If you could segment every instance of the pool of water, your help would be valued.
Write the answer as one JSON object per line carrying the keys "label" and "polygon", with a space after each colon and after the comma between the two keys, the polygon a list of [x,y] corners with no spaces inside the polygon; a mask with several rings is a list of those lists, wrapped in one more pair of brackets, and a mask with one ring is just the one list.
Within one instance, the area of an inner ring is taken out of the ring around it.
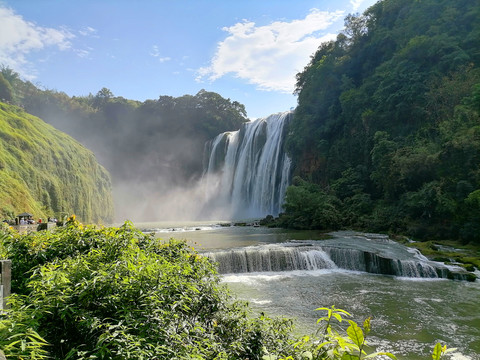
{"label": "pool of water", "polygon": [[[249,302],[255,312],[264,312],[271,316],[284,316],[296,319],[298,333],[313,333],[316,329],[316,319],[323,315],[314,309],[334,305],[351,313],[355,321],[362,323],[365,318],[372,317],[372,330],[369,342],[379,350],[391,351],[401,359],[409,360],[428,359],[435,343],[440,342],[459,349],[451,357],[458,360],[480,360],[480,281],[472,282],[432,279],[406,278],[335,269],[308,270],[254,273],[224,274],[222,280],[239,298]],[[214,223],[164,224],[160,223],[136,224],[140,228],[155,232],[158,237],[166,239],[170,238],[185,239],[200,252],[270,244],[279,244],[295,240],[309,240],[324,239],[324,235],[317,232],[296,232],[258,227],[242,227],[218,226]],[[351,233],[352,246],[356,246],[356,233]],[[346,241],[342,246],[349,246]]]}

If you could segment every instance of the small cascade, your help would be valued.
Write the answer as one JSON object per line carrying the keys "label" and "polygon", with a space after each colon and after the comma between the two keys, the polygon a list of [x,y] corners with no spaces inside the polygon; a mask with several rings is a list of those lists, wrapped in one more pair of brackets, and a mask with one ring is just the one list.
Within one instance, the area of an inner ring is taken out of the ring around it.
{"label": "small cascade", "polygon": [[300,270],[334,269],[338,267],[334,263],[323,250],[317,249],[306,251],[299,247],[266,247],[262,248],[252,247],[241,249],[234,249],[226,251],[208,252],[203,254],[218,263],[218,270],[220,274],[237,273],[266,272],[274,272]]}
{"label": "small cascade", "polygon": [[238,131],[220,134],[210,143],[206,145],[207,153],[204,180],[207,188],[206,192],[210,207],[220,209],[222,215],[234,218],[256,218],[271,215],[277,216],[281,211],[286,189],[290,182],[290,174],[291,160],[283,150],[283,144],[286,126],[292,116],[293,112],[285,112],[276,114],[247,123]]}
{"label": "small cascade", "polygon": [[437,271],[436,267],[426,261],[416,260],[402,260],[384,257],[368,251],[353,249],[326,247],[325,250],[338,267],[343,269],[378,274],[391,275],[403,277],[426,278],[435,278],[442,277],[443,273]]}
{"label": "small cascade", "polygon": [[341,269],[353,271],[413,278],[445,278],[462,280],[466,279],[461,272],[453,271],[442,264],[413,258],[407,259],[398,259],[385,257],[378,253],[365,250],[331,246],[308,246],[289,243],[279,245],[256,246],[236,249],[206,252],[202,254],[208,257],[218,264],[218,270],[220,274],[288,271],[300,270]]}

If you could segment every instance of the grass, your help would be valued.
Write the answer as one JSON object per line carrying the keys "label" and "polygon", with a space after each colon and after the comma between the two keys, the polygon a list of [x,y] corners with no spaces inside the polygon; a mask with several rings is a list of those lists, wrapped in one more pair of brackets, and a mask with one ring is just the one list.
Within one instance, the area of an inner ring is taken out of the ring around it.
{"label": "grass", "polygon": [[35,218],[58,217],[65,215],[75,214],[85,223],[110,222],[113,217],[113,205],[110,176],[106,170],[97,163],[93,153],[69,136],[57,130],[40,119],[25,112],[18,107],[0,102],[0,219],[11,218],[24,211],[34,214]]}
{"label": "grass", "polygon": [[445,262],[448,263],[460,263],[467,271],[474,271],[476,269],[480,270],[480,244],[462,244],[459,242],[451,240],[434,240],[436,241],[412,242],[408,242],[404,241],[405,245],[418,249],[423,255],[432,260]]}

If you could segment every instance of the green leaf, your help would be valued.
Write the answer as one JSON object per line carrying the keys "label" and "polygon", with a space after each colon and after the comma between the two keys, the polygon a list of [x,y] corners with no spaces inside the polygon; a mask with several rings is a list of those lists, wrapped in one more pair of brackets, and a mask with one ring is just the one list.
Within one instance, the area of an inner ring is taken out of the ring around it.
{"label": "green leaf", "polygon": [[397,359],[396,356],[390,353],[386,352],[378,352],[367,355],[362,359],[365,359],[374,358],[378,356],[386,356],[390,358],[395,360]]}
{"label": "green leaf", "polygon": [[349,321],[350,325],[347,329],[347,334],[352,341],[359,347],[363,345],[365,338],[364,340],[364,335],[362,330],[354,321],[350,320]]}
{"label": "green leaf", "polygon": [[442,347],[443,346],[439,343],[437,343],[434,348],[433,350],[432,357],[433,360],[439,360],[441,358],[443,350]]}
{"label": "green leaf", "polygon": [[333,313],[332,316],[336,318],[338,322],[342,322],[343,319],[342,319],[341,315],[337,314],[338,313]]}
{"label": "green leaf", "polygon": [[368,335],[371,329],[371,317],[367,317],[369,318],[365,319],[363,326],[365,331],[365,334]]}
{"label": "green leaf", "polygon": [[349,353],[344,353],[341,358],[341,360],[357,360],[360,358],[357,356],[355,356]]}
{"label": "green leaf", "polygon": [[348,316],[350,316],[352,315],[348,312],[344,310],[340,309],[335,309],[335,312],[344,314]]}
{"label": "green leaf", "polygon": [[317,324],[321,322],[322,321],[328,321],[328,318],[326,317],[322,317],[317,320]]}

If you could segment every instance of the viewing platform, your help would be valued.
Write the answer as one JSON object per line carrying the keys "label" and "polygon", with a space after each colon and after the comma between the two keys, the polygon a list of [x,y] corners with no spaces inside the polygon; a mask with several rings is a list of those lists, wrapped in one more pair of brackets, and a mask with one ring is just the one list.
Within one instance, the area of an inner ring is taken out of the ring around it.
{"label": "viewing platform", "polygon": [[25,212],[16,216],[15,219],[5,220],[3,221],[6,223],[13,229],[21,233],[37,231],[45,230],[49,230],[57,226],[57,218],[49,218],[45,223],[42,219],[38,219],[38,221],[35,221],[32,214]]}
{"label": "viewing platform", "polygon": [[52,222],[48,222],[44,223],[30,224],[15,225],[11,225],[9,226],[20,233],[36,231],[43,230],[49,230],[57,226],[56,223]]}

